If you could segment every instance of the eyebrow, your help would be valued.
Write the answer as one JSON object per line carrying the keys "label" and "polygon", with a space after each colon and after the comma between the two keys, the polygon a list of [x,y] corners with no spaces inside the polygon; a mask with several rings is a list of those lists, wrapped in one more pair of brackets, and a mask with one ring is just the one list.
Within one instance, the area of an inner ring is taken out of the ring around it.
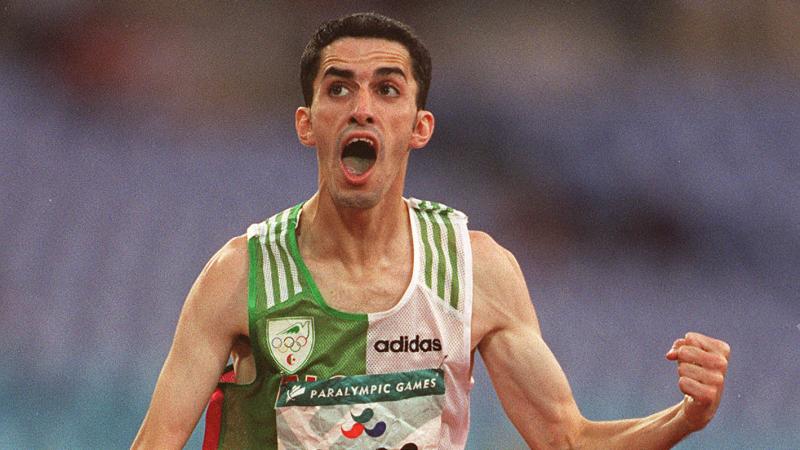
{"label": "eyebrow", "polygon": [[[346,79],[352,79],[356,76],[352,70],[341,69],[331,66],[324,72],[323,77],[332,76],[340,77]],[[395,74],[400,76],[404,79],[406,79],[406,75],[404,71],[397,67],[380,67],[374,71],[374,76],[386,76]]]}
{"label": "eyebrow", "polygon": [[405,73],[402,69],[395,67],[382,67],[375,70],[374,75],[379,76],[386,76],[396,74],[401,76],[405,81],[406,77]]}
{"label": "eyebrow", "polygon": [[334,67],[329,67],[323,75],[323,78],[329,76],[334,76],[343,78],[350,79],[354,78],[354,72],[349,70],[345,70]]}

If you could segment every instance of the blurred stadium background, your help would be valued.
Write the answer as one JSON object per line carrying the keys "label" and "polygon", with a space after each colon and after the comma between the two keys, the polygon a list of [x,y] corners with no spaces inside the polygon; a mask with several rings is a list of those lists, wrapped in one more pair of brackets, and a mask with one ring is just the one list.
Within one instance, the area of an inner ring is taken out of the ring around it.
{"label": "blurred stadium background", "polygon": [[[281,3],[238,1],[204,3],[62,0],[0,3],[0,357],[0,448],[127,448],[141,423],[185,294],[207,259],[227,240],[253,223],[314,193],[315,156],[295,139],[291,117],[301,101],[297,64],[305,42],[321,21],[355,11],[373,9],[410,23],[432,50],[435,70],[429,104],[438,121],[432,144],[412,156],[407,193],[444,202],[470,214],[472,227],[485,230],[517,255],[528,280],[546,338],[566,371],[583,414],[596,420],[645,415],[679,401],[674,365],[662,358],[674,338],[692,329],[729,340],[734,350],[727,390],[716,421],[678,446],[683,449],[787,449],[800,447],[800,121],[800,4],[793,2],[491,2]],[[525,448],[505,418],[479,362],[472,408],[471,449]],[[199,448],[198,432],[189,447]]]}

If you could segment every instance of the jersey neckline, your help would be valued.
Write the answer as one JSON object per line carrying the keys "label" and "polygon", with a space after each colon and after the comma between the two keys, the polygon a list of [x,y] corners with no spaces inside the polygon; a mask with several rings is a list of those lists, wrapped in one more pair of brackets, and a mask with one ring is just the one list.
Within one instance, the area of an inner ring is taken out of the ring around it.
{"label": "jersey neckline", "polygon": [[346,312],[333,307],[324,300],[312,275],[300,253],[296,233],[303,207],[305,203],[304,201],[292,208],[288,219],[291,231],[288,235],[289,250],[307,284],[316,303],[327,313],[335,317],[347,320],[366,321],[370,319],[379,319],[391,315],[400,309],[409,301],[417,284],[419,265],[418,260],[419,256],[418,241],[419,232],[417,222],[413,216],[412,205],[407,199],[403,198],[406,208],[408,220],[411,226],[412,260],[412,271],[411,278],[403,294],[398,302],[387,310],[370,313]]}

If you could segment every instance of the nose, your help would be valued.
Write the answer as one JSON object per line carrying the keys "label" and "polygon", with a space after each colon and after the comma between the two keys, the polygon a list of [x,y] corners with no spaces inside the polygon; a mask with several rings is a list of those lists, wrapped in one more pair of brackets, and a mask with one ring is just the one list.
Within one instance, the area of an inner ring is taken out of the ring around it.
{"label": "nose", "polygon": [[356,97],[354,108],[350,119],[350,123],[361,125],[373,124],[374,120],[371,94],[368,89],[360,89]]}

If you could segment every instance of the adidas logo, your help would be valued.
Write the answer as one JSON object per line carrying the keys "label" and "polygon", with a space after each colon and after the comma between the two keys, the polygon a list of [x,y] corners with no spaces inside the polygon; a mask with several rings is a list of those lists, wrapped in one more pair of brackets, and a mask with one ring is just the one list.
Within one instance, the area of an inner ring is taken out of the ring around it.
{"label": "adidas logo", "polygon": [[425,352],[434,351],[438,352],[442,350],[441,342],[438,338],[430,339],[420,339],[420,335],[416,335],[412,340],[407,336],[401,336],[400,338],[392,340],[379,340],[374,343],[374,349],[378,352],[382,353],[387,352],[399,353],[408,352]]}

